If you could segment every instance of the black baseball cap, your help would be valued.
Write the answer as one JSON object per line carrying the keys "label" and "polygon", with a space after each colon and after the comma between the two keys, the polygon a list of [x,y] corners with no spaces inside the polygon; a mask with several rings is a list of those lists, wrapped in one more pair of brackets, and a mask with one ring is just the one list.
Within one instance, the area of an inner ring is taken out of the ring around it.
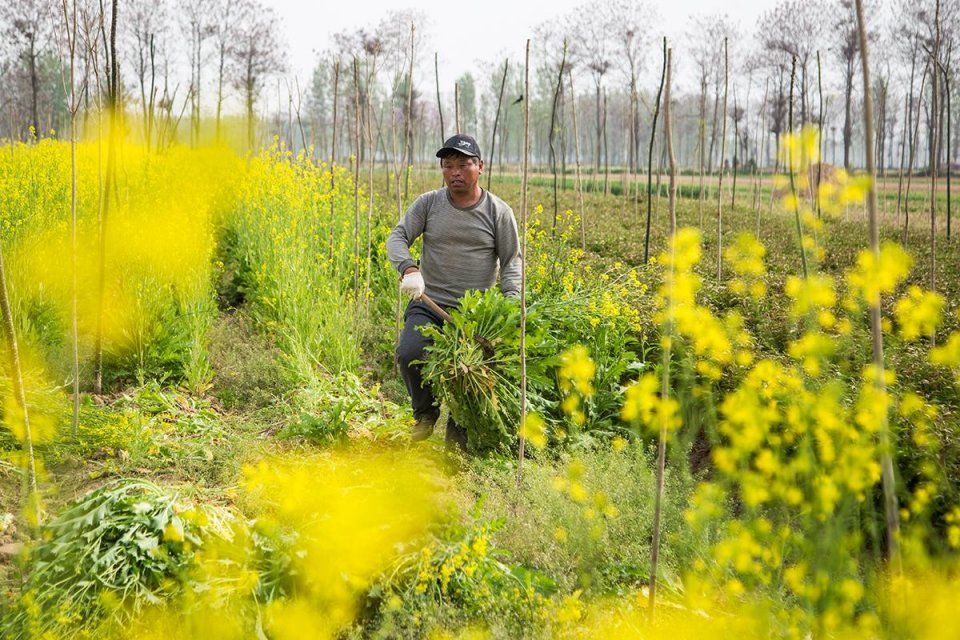
{"label": "black baseball cap", "polygon": [[464,134],[456,134],[446,140],[442,148],[437,151],[436,157],[441,158],[445,157],[451,152],[455,152],[480,159],[481,155],[480,149],[475,139],[471,136]]}

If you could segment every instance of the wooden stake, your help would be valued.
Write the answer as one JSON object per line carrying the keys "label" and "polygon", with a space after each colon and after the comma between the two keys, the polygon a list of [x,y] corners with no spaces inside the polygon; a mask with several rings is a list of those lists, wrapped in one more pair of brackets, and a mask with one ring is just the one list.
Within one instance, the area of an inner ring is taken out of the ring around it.
{"label": "wooden stake", "polygon": [[[868,50],[862,0],[855,0],[864,90],[864,108],[865,148],[867,171],[871,179],[868,195],[868,227],[870,244],[875,260],[879,261],[880,250],[877,211],[876,172],[873,147],[873,113]],[[899,548],[899,511],[892,454],[893,448],[886,410],[879,426],[882,481],[885,512],[887,550],[898,572],[902,571]],[[870,323],[875,387],[882,397],[886,397],[886,385],[884,371],[883,344],[879,297],[870,303]]]}
{"label": "wooden stake", "polygon": [[335,170],[337,138],[337,125],[339,92],[340,62],[338,58],[334,64],[333,116],[332,121],[331,143],[329,168],[330,172],[330,193],[331,191],[329,218],[329,235],[328,250],[329,258],[332,262],[334,258],[335,236],[336,225],[335,224],[335,199],[333,196],[335,189]]}
{"label": "wooden stake", "polygon": [[359,242],[360,230],[360,201],[359,188],[360,172],[361,142],[360,93],[359,64],[355,55],[353,61],[354,91],[354,146],[355,152],[354,163],[354,226],[353,230],[354,302],[358,302],[360,294],[360,246]]}
{"label": "wooden stake", "polygon": [[[24,387],[15,326],[8,294],[3,257],[2,245],[0,245],[0,311],[2,315],[7,341],[7,346],[10,358],[10,369],[9,374],[13,385],[14,399],[18,408],[22,413],[24,432],[23,446],[26,454],[26,466],[25,491],[28,501],[34,499],[37,495],[37,478],[35,456],[29,414]],[[8,420],[13,420],[13,416],[8,416]]]}
{"label": "wooden stake", "polygon": [[[655,612],[656,596],[658,582],[657,573],[660,544],[662,504],[665,470],[665,454],[667,435],[667,423],[661,422],[659,430],[657,453],[656,486],[651,552],[650,580],[648,599],[648,614],[652,621]],[[672,48],[666,51],[666,90],[664,96],[664,133],[669,161],[669,196],[670,228],[669,246],[672,257],[675,251],[674,240],[676,229],[676,179],[677,169],[672,142],[670,101],[671,85]],[[667,345],[663,352],[661,367],[661,397],[664,401],[669,397],[670,385],[669,368],[671,357],[670,341],[672,333],[672,317],[668,302],[668,317],[665,323]],[[675,261],[671,259],[671,269],[675,269]]]}
{"label": "wooden stake", "polygon": [[729,61],[728,56],[728,38],[724,37],[724,96],[722,113],[721,132],[721,145],[719,167],[717,202],[717,280],[720,281],[722,277],[722,187],[724,172],[724,166],[726,135],[728,94]]}
{"label": "wooden stake", "polygon": [[526,327],[526,279],[527,247],[527,198],[529,155],[529,108],[530,102],[529,95],[530,39],[526,43],[524,74],[524,130],[522,159],[520,225],[521,247],[521,257],[520,346],[521,390],[520,405],[520,424],[518,430],[519,442],[518,450],[517,485],[521,486],[525,447],[525,440],[522,430],[527,414],[527,390],[526,345],[525,335]]}

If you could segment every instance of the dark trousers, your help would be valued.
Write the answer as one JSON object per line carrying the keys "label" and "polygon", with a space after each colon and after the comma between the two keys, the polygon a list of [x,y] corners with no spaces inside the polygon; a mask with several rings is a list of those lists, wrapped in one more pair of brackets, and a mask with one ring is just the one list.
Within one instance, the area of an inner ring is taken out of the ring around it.
{"label": "dark trousers", "polygon": [[[425,304],[417,300],[411,300],[404,313],[404,324],[396,350],[396,356],[401,376],[410,395],[414,419],[418,420],[431,417],[435,419],[440,414],[431,386],[423,381],[421,373],[422,365],[413,363],[427,358],[424,349],[433,341],[421,334],[418,327],[429,324],[442,327],[443,320]],[[450,417],[448,419],[446,437],[448,443],[463,444],[466,437],[465,431]]]}

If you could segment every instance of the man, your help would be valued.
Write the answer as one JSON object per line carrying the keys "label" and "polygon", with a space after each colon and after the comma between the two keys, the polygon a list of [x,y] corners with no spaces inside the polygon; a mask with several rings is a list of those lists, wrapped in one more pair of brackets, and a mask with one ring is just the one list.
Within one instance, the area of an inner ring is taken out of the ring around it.
{"label": "man", "polygon": [[[519,236],[512,209],[503,200],[481,188],[479,182],[484,166],[479,147],[472,136],[457,134],[447,140],[438,152],[445,187],[418,196],[390,234],[386,244],[389,260],[401,275],[401,290],[411,298],[404,315],[405,322],[396,351],[400,371],[411,398],[415,424],[412,434],[413,441],[426,439],[432,434],[439,412],[432,389],[422,379],[420,365],[413,362],[425,359],[424,348],[430,343],[417,328],[430,322],[439,327],[444,320],[419,298],[425,293],[440,306],[446,308],[455,307],[466,290],[486,290],[495,284],[499,263],[501,291],[508,296],[519,297],[521,264]],[[447,423],[446,444],[464,449],[466,445],[466,431],[451,418]],[[423,239],[420,265],[411,258],[409,247],[421,235]]]}

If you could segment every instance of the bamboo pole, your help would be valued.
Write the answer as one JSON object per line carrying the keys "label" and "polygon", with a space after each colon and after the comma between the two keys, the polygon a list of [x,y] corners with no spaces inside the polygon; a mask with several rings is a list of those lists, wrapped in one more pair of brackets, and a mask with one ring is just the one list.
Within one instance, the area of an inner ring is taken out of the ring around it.
{"label": "bamboo pole", "polygon": [[[864,92],[864,106],[865,148],[867,171],[871,179],[868,195],[868,221],[870,246],[875,259],[879,261],[880,250],[877,210],[876,173],[873,148],[873,109],[870,77],[868,44],[863,13],[862,0],[855,0]],[[879,431],[882,478],[886,525],[887,550],[898,572],[901,568],[899,545],[899,511],[892,454],[893,446],[886,412],[884,410]],[[881,396],[886,396],[886,385],[884,373],[883,342],[880,309],[879,297],[870,302],[870,322],[874,376],[873,383]]]}
{"label": "bamboo pole", "polygon": [[728,38],[724,37],[724,96],[722,113],[721,132],[721,143],[719,167],[717,202],[717,280],[720,281],[722,276],[722,186],[723,180],[726,137],[728,93],[729,64],[728,53]]}
{"label": "bamboo pole", "polygon": [[26,455],[26,465],[25,492],[30,501],[37,496],[37,479],[35,455],[33,445],[33,440],[19,354],[15,325],[9,300],[4,264],[2,243],[0,243],[0,312],[2,316],[7,340],[7,344],[10,360],[10,377],[13,385],[14,397],[17,407],[22,413],[24,431],[23,438],[23,445]]}
{"label": "bamboo pole", "polygon": [[524,74],[524,115],[524,131],[522,156],[520,228],[521,245],[520,336],[520,370],[521,376],[520,417],[518,450],[517,485],[521,485],[525,450],[525,440],[522,428],[525,422],[527,413],[527,379],[526,356],[526,277],[527,249],[527,199],[529,152],[529,108],[530,102],[529,95],[530,38],[526,42]]}
{"label": "bamboo pole", "polygon": [[647,192],[647,208],[646,225],[644,243],[644,263],[649,263],[649,243],[651,223],[652,207],[652,164],[656,125],[659,114],[662,93],[665,80],[667,56],[667,41],[665,37],[663,39],[663,63],[660,83],[655,104],[648,151]]}
{"label": "bamboo pole", "polygon": [[[930,135],[929,149],[931,178],[930,183],[930,200],[929,204],[930,222],[930,290],[936,292],[936,193],[939,164],[939,142],[940,138],[939,107],[939,80],[940,76],[939,61],[940,40],[941,36],[940,21],[941,0],[936,0],[934,21],[935,25],[935,36],[932,50],[930,54],[931,82]],[[935,331],[931,337],[931,341],[935,344],[936,336]]]}
{"label": "bamboo pole", "polygon": [[[666,442],[667,438],[667,425],[665,421],[660,421],[657,454],[656,486],[651,552],[651,564],[649,580],[648,613],[652,621],[655,610],[658,581],[657,572],[660,546],[662,503],[664,488]],[[664,97],[664,134],[669,162],[669,193],[670,235],[669,244],[671,256],[675,255],[674,239],[676,232],[676,182],[677,168],[672,141],[670,100],[671,86],[672,49],[667,49],[665,66],[666,86]],[[671,357],[670,337],[672,333],[672,309],[668,301],[668,315],[665,325],[667,346],[663,350],[661,366],[661,397],[664,401],[669,396],[670,386],[669,368]],[[675,261],[671,259],[671,269],[675,269]],[[671,289],[674,283],[671,277]]]}
{"label": "bamboo pole", "polygon": [[365,297],[365,315],[369,318],[369,306],[371,294],[372,260],[372,220],[374,208],[374,171],[376,159],[376,148],[373,133],[374,110],[372,93],[373,79],[375,75],[377,56],[375,52],[372,57],[371,64],[368,74],[366,97],[367,119],[367,125],[366,129],[368,150],[368,203],[366,221],[366,239],[367,243],[366,252]]}
{"label": "bamboo pole", "polygon": [[361,141],[360,94],[359,64],[355,55],[353,61],[354,91],[354,143],[355,153],[353,165],[354,171],[353,189],[354,193],[353,261],[353,268],[354,302],[359,301],[360,291],[360,243],[359,239],[360,233],[360,194],[359,190],[360,174]]}
{"label": "bamboo pole", "polygon": [[[410,47],[410,60],[407,81],[407,95],[406,99],[407,109],[405,140],[403,154],[403,160],[398,159],[395,179],[396,183],[396,199],[398,218],[402,220],[404,214],[400,188],[401,172],[408,173],[404,165],[409,147],[407,143],[411,123],[413,99],[412,94],[415,33],[415,25],[411,22]],[[399,344],[400,335],[402,330],[402,309],[401,292],[398,287],[395,305],[395,345]],[[393,126],[393,137],[396,138],[396,126]],[[394,156],[397,156],[396,145],[394,141]],[[400,367],[394,359],[395,368]]]}
{"label": "bamboo pole", "polygon": [[335,238],[335,198],[332,197],[336,187],[335,178],[337,127],[339,92],[340,66],[340,61],[338,58],[334,63],[334,76],[333,109],[330,156],[329,171],[330,169],[330,190],[331,194],[329,216],[329,235],[328,248],[329,258],[332,262],[334,258]]}

